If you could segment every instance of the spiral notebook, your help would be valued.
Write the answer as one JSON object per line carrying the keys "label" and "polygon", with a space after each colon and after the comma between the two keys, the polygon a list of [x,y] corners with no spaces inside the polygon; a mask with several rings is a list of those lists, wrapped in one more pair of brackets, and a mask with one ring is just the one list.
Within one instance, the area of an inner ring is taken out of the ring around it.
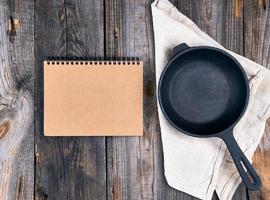
{"label": "spiral notebook", "polygon": [[143,61],[44,61],[44,136],[138,136],[143,135]]}

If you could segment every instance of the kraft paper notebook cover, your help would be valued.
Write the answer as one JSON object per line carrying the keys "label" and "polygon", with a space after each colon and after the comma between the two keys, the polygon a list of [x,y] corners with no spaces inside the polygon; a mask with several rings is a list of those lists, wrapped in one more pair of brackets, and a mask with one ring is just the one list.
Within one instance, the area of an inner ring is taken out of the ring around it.
{"label": "kraft paper notebook cover", "polygon": [[44,61],[44,136],[139,136],[143,135],[143,65],[142,61],[92,61]]}

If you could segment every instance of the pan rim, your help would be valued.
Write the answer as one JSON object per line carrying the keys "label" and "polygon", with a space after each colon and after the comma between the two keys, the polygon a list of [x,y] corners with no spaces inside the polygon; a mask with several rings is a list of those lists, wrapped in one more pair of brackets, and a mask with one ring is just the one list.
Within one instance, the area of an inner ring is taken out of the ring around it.
{"label": "pan rim", "polygon": [[[224,134],[228,132],[232,132],[233,129],[243,116],[247,108],[249,101],[250,95],[250,91],[248,79],[244,70],[242,66],[235,57],[234,57],[230,54],[224,50],[215,47],[209,46],[196,46],[194,47],[189,47],[185,49],[173,56],[166,65],[162,71],[159,78],[158,85],[158,102],[162,111],[162,112],[167,120],[169,121],[171,125],[179,131],[187,135],[200,138],[216,137],[220,137]],[[161,87],[163,80],[164,75],[166,74],[167,70],[171,65],[174,61],[184,54],[185,54],[191,51],[198,50],[211,50],[216,51],[226,56],[230,59],[237,65],[240,70],[245,81],[246,89],[246,98],[245,103],[240,115],[237,118],[231,125],[222,131],[216,133],[210,134],[204,134],[200,135],[192,133],[181,128],[170,119],[165,110],[161,99]]]}

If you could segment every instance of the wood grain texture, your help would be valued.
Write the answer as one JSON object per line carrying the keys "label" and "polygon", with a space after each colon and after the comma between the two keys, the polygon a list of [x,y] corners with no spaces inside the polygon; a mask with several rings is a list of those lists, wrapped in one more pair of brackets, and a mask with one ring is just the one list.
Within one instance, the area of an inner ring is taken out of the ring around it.
{"label": "wood grain texture", "polygon": [[35,125],[36,129],[35,137],[36,147],[36,166],[35,199],[62,199],[69,200],[100,199],[106,199],[106,162],[105,137],[61,137],[55,138],[43,136],[42,112],[43,108],[42,73],[43,75],[42,61],[49,56],[75,57],[98,56],[103,56],[104,48],[103,9],[103,2],[98,0],[84,1],[66,0],[68,1],[47,1],[37,0],[35,8],[35,32],[36,40],[35,47],[36,69],[36,84],[35,88],[36,94],[36,121]]}
{"label": "wood grain texture", "polygon": [[162,155],[156,105],[155,94],[155,78],[154,55],[153,34],[151,20],[151,14],[150,7],[151,1],[137,1],[115,0],[105,1],[106,5],[105,9],[106,13],[106,57],[138,57],[144,61],[144,137],[117,137],[107,138],[107,199],[132,199],[136,200],[143,199],[163,199],[161,187],[168,188],[163,177],[161,161],[161,155]]}
{"label": "wood grain texture", "polygon": [[[270,69],[270,14],[269,1],[258,1],[248,0],[244,2],[245,38],[245,56],[257,62]],[[256,192],[250,192],[250,196],[252,200],[257,200],[261,199],[268,200],[270,199],[270,139],[270,122],[268,119],[266,126],[264,135],[258,148],[253,158],[254,165],[262,179],[262,187],[260,191]]]}
{"label": "wood grain texture", "polygon": [[28,200],[33,199],[34,193],[34,133],[33,96],[34,48],[34,1],[19,1],[15,0],[7,1],[5,0],[0,2],[0,181],[0,200]]}

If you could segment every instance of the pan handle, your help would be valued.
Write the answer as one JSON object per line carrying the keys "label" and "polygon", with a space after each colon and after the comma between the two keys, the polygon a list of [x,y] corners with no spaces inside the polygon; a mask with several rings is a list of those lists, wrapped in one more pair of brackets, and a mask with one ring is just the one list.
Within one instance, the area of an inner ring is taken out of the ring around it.
{"label": "pan handle", "polygon": [[234,137],[232,132],[225,132],[227,133],[221,135],[220,137],[225,143],[233,159],[237,169],[247,189],[254,191],[259,189],[261,186],[261,182],[260,178],[253,167],[240,148]]}
{"label": "pan handle", "polygon": [[182,51],[188,48],[190,48],[186,43],[182,43],[173,48],[172,52],[173,56],[173,57]]}

